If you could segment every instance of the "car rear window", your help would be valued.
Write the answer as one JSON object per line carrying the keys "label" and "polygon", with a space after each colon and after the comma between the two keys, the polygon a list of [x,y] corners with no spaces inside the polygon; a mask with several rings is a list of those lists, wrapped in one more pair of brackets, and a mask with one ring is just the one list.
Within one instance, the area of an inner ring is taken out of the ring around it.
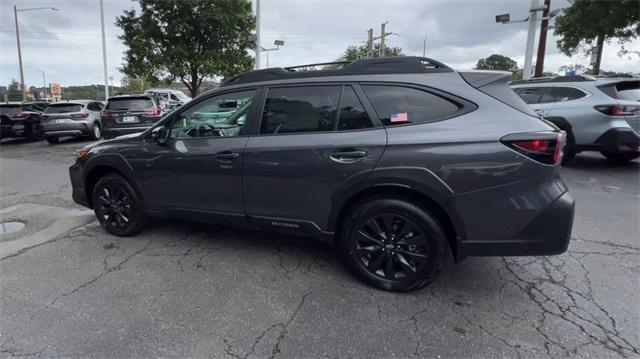
{"label": "car rear window", "polygon": [[640,80],[634,80],[632,81],[623,81],[619,82],[607,83],[598,86],[599,89],[610,97],[621,100],[640,101]]}
{"label": "car rear window", "polygon": [[63,104],[54,104],[48,107],[45,112],[46,113],[50,114],[63,113],[80,112],[82,109],[83,105],[79,104],[67,103]]}
{"label": "car rear window", "polygon": [[149,109],[154,107],[154,102],[150,98],[144,97],[128,97],[124,98],[115,98],[109,99],[106,108],[107,110],[116,111],[122,110],[135,111],[140,111]]}
{"label": "car rear window", "polygon": [[420,89],[390,85],[364,85],[362,87],[382,122],[386,125],[392,125],[414,123],[424,123],[436,121],[444,118],[458,111],[460,107],[456,104],[446,99],[439,96]]}
{"label": "car rear window", "polygon": [[0,115],[10,115],[19,113],[23,110],[22,109],[21,105],[18,104],[14,105],[0,105]]}

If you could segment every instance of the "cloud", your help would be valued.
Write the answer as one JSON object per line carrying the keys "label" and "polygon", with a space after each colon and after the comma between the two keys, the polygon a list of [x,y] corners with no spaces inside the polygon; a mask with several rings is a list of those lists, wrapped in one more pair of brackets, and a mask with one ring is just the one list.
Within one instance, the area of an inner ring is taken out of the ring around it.
{"label": "cloud", "polygon": [[[348,1],[326,0],[261,0],[262,16],[262,45],[269,48],[276,39],[285,40],[285,47],[269,53],[270,66],[287,66],[336,60],[347,46],[364,44],[367,29],[372,28],[378,37],[381,22],[389,21],[386,29],[396,34],[387,38],[387,45],[401,47],[407,55],[421,55],[425,30],[427,34],[427,55],[459,69],[471,69],[480,58],[496,53],[511,57],[523,66],[527,25],[523,23],[503,25],[495,23],[494,15],[510,12],[512,20],[526,17],[529,0],[494,0],[412,1],[358,0]],[[99,9],[98,0],[57,0],[45,2],[60,8],[58,12],[43,10],[19,13],[25,75],[27,85],[42,84],[41,73],[32,68],[45,69],[49,81],[65,85],[103,83]],[[0,84],[6,84],[13,78],[19,78],[12,4],[9,0],[1,0],[0,6]],[[119,39],[120,29],[114,25],[116,16],[138,4],[129,0],[104,0],[105,9],[109,73],[118,84],[122,75],[118,72],[125,47]],[[639,71],[640,57],[634,54],[631,58],[617,56],[618,47],[611,45],[605,47],[602,68],[614,71]],[[549,32],[545,70],[556,71],[561,65],[576,63],[587,65],[589,60],[580,55],[569,57],[560,54],[555,45],[556,38]],[[45,0],[15,0],[18,8],[41,7]],[[552,8],[569,6],[567,0],[553,0]],[[634,40],[629,47],[634,50],[640,50],[640,43]],[[261,61],[266,65],[266,54]]]}

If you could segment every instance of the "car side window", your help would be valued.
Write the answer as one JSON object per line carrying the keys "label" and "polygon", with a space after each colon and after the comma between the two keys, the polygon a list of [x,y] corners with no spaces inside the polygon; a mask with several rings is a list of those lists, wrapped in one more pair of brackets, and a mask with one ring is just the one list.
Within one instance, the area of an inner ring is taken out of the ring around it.
{"label": "car side window", "polygon": [[425,123],[439,120],[454,113],[460,109],[458,105],[444,98],[420,89],[407,87],[384,85],[364,85],[362,87],[382,122],[386,125],[390,125],[414,123]]}
{"label": "car side window", "polygon": [[555,87],[553,91],[556,102],[560,102],[578,99],[587,96],[584,92],[575,88],[567,87]]}
{"label": "car side window", "polygon": [[246,121],[248,112],[254,100],[256,89],[242,91],[229,93],[211,97],[201,102],[181,113],[176,117],[171,126],[169,137],[183,139],[209,137],[227,137],[239,135]]}
{"label": "car side window", "polygon": [[87,105],[87,109],[91,111],[100,111],[99,107],[98,107],[97,103],[90,103]]}
{"label": "car side window", "polygon": [[556,97],[555,99],[553,88],[551,87],[544,87],[540,89],[542,91],[539,101],[538,99],[538,103],[549,103],[556,102]]}
{"label": "car side window", "polygon": [[528,104],[535,104],[539,103],[540,98],[544,92],[544,88],[534,87],[527,87],[525,88],[519,88],[515,89],[516,94],[521,97],[524,102]]}
{"label": "car side window", "polygon": [[260,134],[305,133],[310,132],[333,131],[337,115],[338,99],[340,91],[340,86],[303,86],[295,87],[273,88],[269,89],[262,116]]}
{"label": "car side window", "polygon": [[354,90],[351,86],[344,86],[341,102],[337,130],[341,131],[346,130],[354,130],[368,128],[373,126],[372,122],[362,104],[358,98]]}

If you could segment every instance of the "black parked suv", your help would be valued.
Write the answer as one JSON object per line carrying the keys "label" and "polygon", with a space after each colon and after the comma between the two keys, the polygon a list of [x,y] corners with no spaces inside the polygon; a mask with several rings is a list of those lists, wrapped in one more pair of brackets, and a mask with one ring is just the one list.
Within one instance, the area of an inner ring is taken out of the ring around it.
{"label": "black parked suv", "polygon": [[49,105],[47,102],[36,101],[34,102],[22,102],[0,103],[0,121],[1,127],[0,138],[18,138],[22,137],[32,141],[41,140],[44,134],[41,122],[40,117]]}
{"label": "black parked suv", "polygon": [[102,129],[104,138],[113,138],[122,135],[142,132],[146,130],[156,123],[164,115],[156,95],[150,94],[144,94],[142,95],[126,95],[116,96],[109,98],[106,106],[102,112],[101,120],[103,128]]}
{"label": "black parked suv", "polygon": [[457,260],[470,256],[547,255],[563,253],[567,248],[573,221],[574,201],[558,172],[566,134],[540,118],[506,85],[511,74],[500,72],[456,72],[441,63],[426,58],[404,57],[353,61],[336,70],[300,71],[296,68],[256,70],[229,80],[219,88],[202,95],[175,111],[142,134],[85,147],[70,170],[74,201],[94,209],[101,226],[114,235],[129,236],[142,231],[147,217],[166,216],[309,236],[336,243],[341,257],[355,275],[368,284],[388,290],[405,291],[424,287],[436,277],[449,250]]}

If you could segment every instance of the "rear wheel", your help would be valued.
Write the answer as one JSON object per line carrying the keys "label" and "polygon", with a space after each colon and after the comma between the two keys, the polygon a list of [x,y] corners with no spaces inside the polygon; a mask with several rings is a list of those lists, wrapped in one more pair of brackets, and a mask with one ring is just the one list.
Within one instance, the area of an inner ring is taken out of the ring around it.
{"label": "rear wheel", "polygon": [[97,123],[96,122],[93,126],[93,127],[90,138],[94,140],[99,140],[101,136],[101,129],[99,124]]}
{"label": "rear wheel", "polygon": [[440,273],[444,257],[446,240],[443,229],[434,216],[412,202],[403,199],[389,198],[379,198],[363,202],[348,214],[342,230],[339,244],[343,261],[355,276],[364,282],[378,288],[391,291],[408,291],[423,288],[433,281]]}
{"label": "rear wheel", "polygon": [[640,157],[640,152],[618,153],[611,153],[601,152],[601,154],[611,161],[616,162],[624,163],[635,159],[639,157]]}
{"label": "rear wheel", "polygon": [[142,203],[134,188],[129,183],[126,179],[119,175],[114,173],[110,173],[102,177],[95,185],[92,192],[92,202],[95,213],[101,225],[110,233],[119,236],[132,236],[142,231],[144,227],[146,220]]}
{"label": "rear wheel", "polygon": [[55,144],[58,143],[59,139],[58,137],[46,137],[46,141],[51,144]]}

